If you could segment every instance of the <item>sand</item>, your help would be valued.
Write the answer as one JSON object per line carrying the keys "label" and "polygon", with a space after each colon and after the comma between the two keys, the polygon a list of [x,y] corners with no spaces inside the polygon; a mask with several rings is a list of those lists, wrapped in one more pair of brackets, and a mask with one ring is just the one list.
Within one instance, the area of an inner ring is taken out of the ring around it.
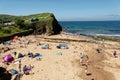
{"label": "sand", "polygon": [[[35,67],[31,70],[30,75],[26,75],[24,74],[21,78],[21,80],[90,80],[93,78],[96,80],[119,80],[120,78],[120,62],[119,64],[120,58],[120,43],[116,42],[105,41],[104,44],[100,41],[96,41],[91,38],[86,37],[82,36],[67,35],[63,34],[59,34],[59,35],[48,36],[38,35],[36,36],[32,35],[24,37],[20,37],[20,40],[22,41],[18,41],[12,42],[12,45],[4,45],[0,44],[0,47],[5,47],[16,48],[14,49],[6,52],[2,52],[0,55],[0,67],[1,66],[8,68],[6,69],[10,71],[13,69],[18,70],[18,64],[12,63],[9,65],[4,65],[1,61],[2,61],[2,57],[6,55],[7,54],[12,54],[12,56],[14,51],[19,52],[26,55],[30,51],[34,53],[40,53],[43,55],[41,60],[37,60],[36,58],[29,58],[26,56],[22,58],[21,59],[22,65],[22,69],[24,65],[31,65]],[[89,59],[88,71],[92,74],[88,76],[85,73],[85,66],[82,66],[79,61],[80,52],[81,54],[82,52],[84,56],[87,55],[88,55]],[[57,49],[56,46],[60,43],[65,43],[68,45],[69,49]],[[50,48],[51,49],[42,49],[41,47],[42,45],[37,46],[37,45],[40,41],[41,44],[49,44]],[[113,56],[113,52],[117,50],[118,58],[114,58]],[[58,56],[57,57],[56,53],[61,51],[62,55]],[[24,45],[30,40],[34,43],[30,43],[29,45]],[[97,54],[96,49],[100,49],[100,53],[98,53]]]}

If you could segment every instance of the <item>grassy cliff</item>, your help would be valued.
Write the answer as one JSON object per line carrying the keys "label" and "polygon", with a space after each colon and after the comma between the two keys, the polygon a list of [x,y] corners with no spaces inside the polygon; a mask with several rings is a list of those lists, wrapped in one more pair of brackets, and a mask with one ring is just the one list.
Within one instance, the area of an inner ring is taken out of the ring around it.
{"label": "grassy cliff", "polygon": [[[52,13],[43,13],[39,14],[35,14],[24,16],[19,16],[3,15],[4,14],[0,15],[0,37],[4,37],[16,34],[17,33],[23,32],[31,30],[33,30],[35,34],[45,34],[49,35],[56,34],[61,33],[59,32],[63,29],[62,28],[58,23],[55,17]],[[9,23],[13,22],[15,23],[11,25],[8,25]],[[6,23],[7,25],[5,25]]]}

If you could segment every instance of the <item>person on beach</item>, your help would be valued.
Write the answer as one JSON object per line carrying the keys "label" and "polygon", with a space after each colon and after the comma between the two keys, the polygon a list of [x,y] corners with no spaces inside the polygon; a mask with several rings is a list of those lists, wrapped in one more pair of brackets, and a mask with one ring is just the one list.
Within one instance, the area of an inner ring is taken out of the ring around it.
{"label": "person on beach", "polygon": [[27,69],[26,66],[27,68],[26,64],[23,68],[23,72],[24,74]]}
{"label": "person on beach", "polygon": [[23,73],[27,75],[29,75],[31,70],[33,67],[31,65],[27,66],[25,65],[23,68]]}
{"label": "person on beach", "polygon": [[84,54],[80,53],[80,63],[82,63],[83,59],[83,55]]}
{"label": "person on beach", "polygon": [[86,57],[87,61],[89,58],[87,54]]}
{"label": "person on beach", "polygon": [[105,40],[103,38],[102,40],[102,45],[104,48],[104,44]]}
{"label": "person on beach", "polygon": [[80,58],[83,58],[83,54],[81,52],[80,54]]}
{"label": "person on beach", "polygon": [[88,73],[88,66],[85,66],[85,72],[87,76]]}
{"label": "person on beach", "polygon": [[21,72],[21,61],[20,59],[18,64],[19,72]]}
{"label": "person on beach", "polygon": [[80,62],[81,64],[83,60],[81,59],[83,58],[80,58]]}
{"label": "person on beach", "polygon": [[114,52],[113,55],[116,59],[117,58],[117,54],[115,50]]}
{"label": "person on beach", "polygon": [[85,63],[85,65],[89,66],[87,65],[89,65],[89,61],[87,60]]}
{"label": "person on beach", "polygon": [[29,52],[28,55],[28,57],[34,58],[34,56],[32,52]]}
{"label": "person on beach", "polygon": [[100,53],[100,49],[96,49],[97,53]]}

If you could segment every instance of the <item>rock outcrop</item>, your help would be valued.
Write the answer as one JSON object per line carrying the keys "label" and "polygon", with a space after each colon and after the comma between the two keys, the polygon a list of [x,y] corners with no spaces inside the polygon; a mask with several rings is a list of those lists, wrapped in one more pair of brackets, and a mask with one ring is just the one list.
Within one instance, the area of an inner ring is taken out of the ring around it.
{"label": "rock outcrop", "polygon": [[62,28],[59,24],[54,15],[50,13],[45,13],[49,15],[47,18],[47,19],[40,20],[35,24],[36,26],[35,25],[36,29],[35,33],[40,34],[44,34],[44,33],[48,35],[57,34],[59,34],[62,30]]}
{"label": "rock outcrop", "polygon": [[9,73],[5,68],[1,67],[0,68],[0,80],[11,80],[12,76],[13,75]]}

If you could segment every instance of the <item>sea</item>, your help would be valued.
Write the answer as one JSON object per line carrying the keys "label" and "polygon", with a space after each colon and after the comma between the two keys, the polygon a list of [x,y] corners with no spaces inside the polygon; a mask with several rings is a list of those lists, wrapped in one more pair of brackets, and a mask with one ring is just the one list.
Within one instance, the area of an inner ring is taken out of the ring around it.
{"label": "sea", "polygon": [[59,23],[62,27],[66,29],[65,32],[65,33],[70,34],[80,35],[87,36],[119,36],[120,38],[120,21],[59,21]]}

